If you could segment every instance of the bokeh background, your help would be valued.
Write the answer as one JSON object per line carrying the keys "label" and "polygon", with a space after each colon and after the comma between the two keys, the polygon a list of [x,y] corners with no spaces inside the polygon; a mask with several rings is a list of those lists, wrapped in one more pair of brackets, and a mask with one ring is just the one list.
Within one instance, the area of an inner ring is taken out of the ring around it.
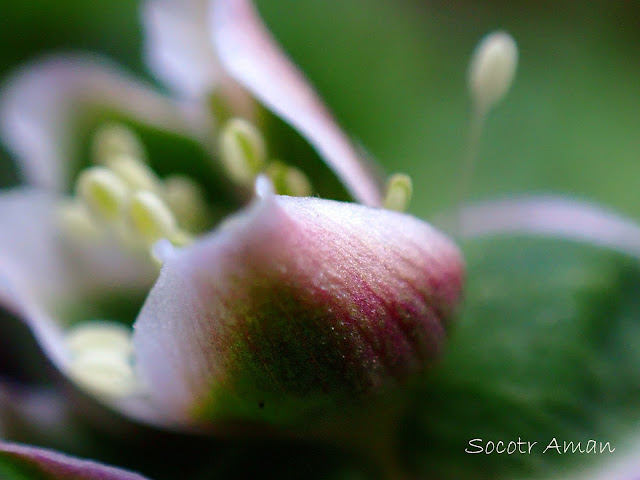
{"label": "bokeh background", "polygon": [[[466,139],[468,104],[465,81],[468,57],[480,36],[499,27],[512,33],[520,45],[521,61],[515,84],[506,101],[495,110],[488,121],[478,166],[469,196],[475,198],[522,191],[550,191],[565,192],[596,199],[640,218],[640,203],[636,194],[640,169],[640,10],[634,2],[554,2],[379,0],[258,0],[257,4],[277,38],[318,88],[345,128],[389,171],[405,171],[414,177],[416,191],[412,211],[423,217],[450,204]],[[27,0],[4,0],[0,22],[0,80],[18,65],[46,53],[74,50],[96,51],[120,62],[124,68],[147,77],[142,58],[141,39],[136,0]],[[0,159],[1,185],[15,183],[18,179],[6,153]]]}
{"label": "bokeh background", "polygon": [[[467,197],[477,199],[524,192],[556,192],[598,201],[640,219],[640,30],[640,7],[634,2],[517,1],[331,0],[256,0],[261,13],[286,50],[312,81],[346,130],[389,172],[402,171],[413,176],[415,193],[410,212],[427,219],[452,205],[467,135],[469,103],[466,87],[467,62],[476,43],[488,30],[505,29],[515,37],[520,47],[520,66],[511,92],[489,117],[483,137],[479,162]],[[578,252],[519,245],[512,254],[489,266],[488,271],[511,271],[514,264],[523,271],[542,264],[534,275],[537,291],[529,279],[501,277],[494,283],[513,288],[514,308],[484,308],[485,323],[473,325],[461,334],[451,363],[464,362],[466,353],[456,359],[455,352],[475,350],[482,361],[484,353],[474,342],[483,335],[493,340],[498,350],[515,338],[548,337],[543,329],[505,333],[502,337],[488,336],[487,327],[499,331],[516,316],[527,318],[531,301],[548,303],[567,323],[551,335],[584,336],[581,347],[602,336],[600,328],[614,316],[624,323],[638,316],[636,273],[629,273],[628,265],[593,252]],[[143,64],[137,0],[3,0],[0,9],[0,82],[19,65],[45,54],[68,51],[95,51],[119,62],[126,69],[152,81]],[[228,442],[214,445],[225,456],[210,460],[223,478],[258,449],[265,458],[282,451],[282,445],[250,445]],[[427,432],[445,439],[441,445],[426,445],[425,461],[438,460],[450,450],[446,430],[455,424],[445,419],[441,425],[425,422]],[[101,451],[101,459],[134,468],[139,465],[138,450],[123,454],[114,443]],[[0,188],[18,184],[20,179],[7,151],[0,146]],[[572,290],[562,291],[561,280],[549,283],[549,272],[569,258],[573,260]],[[301,461],[320,478],[324,472],[326,453],[302,447]],[[431,411],[448,410],[451,393],[438,397],[437,387],[426,387]],[[512,368],[510,375],[530,374],[539,367],[527,354],[528,343],[517,347],[527,365]],[[487,429],[502,432],[492,421],[502,418],[500,403],[478,417],[490,419]],[[187,459],[195,458],[214,447],[186,442]],[[609,408],[638,391],[623,386],[624,395],[610,394]],[[585,333],[573,321],[579,313],[596,327]],[[633,337],[621,326],[612,347],[627,338],[640,338],[635,326]],[[504,253],[498,244],[475,258],[497,258]],[[489,375],[481,362],[467,372],[470,377]],[[485,279],[471,279],[470,293],[484,291]],[[559,383],[566,382],[561,369],[543,364]],[[536,295],[519,303],[516,296],[529,288]],[[9,363],[19,352],[2,351],[0,357]],[[458,396],[461,403],[479,398],[465,391]],[[616,352],[616,365],[630,366],[631,362]],[[144,471],[161,474],[160,469],[145,464]],[[500,472],[503,465],[492,464],[490,472]],[[514,408],[512,417],[520,418],[523,412]],[[570,418],[575,412],[570,408],[562,413]],[[459,412],[476,413],[462,405]],[[590,300],[571,310],[584,297]],[[580,423],[593,412],[586,409]],[[508,361],[514,352],[503,352]],[[502,371],[494,364],[496,378]],[[263,467],[254,471],[265,475]],[[564,361],[560,354],[556,366]]]}

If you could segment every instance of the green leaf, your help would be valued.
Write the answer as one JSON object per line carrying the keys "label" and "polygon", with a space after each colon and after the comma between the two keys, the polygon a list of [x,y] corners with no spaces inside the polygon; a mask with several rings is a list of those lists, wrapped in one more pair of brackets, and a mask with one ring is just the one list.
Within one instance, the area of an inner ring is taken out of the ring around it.
{"label": "green leaf", "polygon": [[[416,397],[414,412],[405,419],[403,432],[405,460],[422,474],[445,478],[508,478],[531,474],[545,477],[568,468],[589,466],[589,462],[611,462],[622,455],[626,438],[634,427],[639,429],[640,395],[640,353],[635,346],[640,342],[640,267],[632,260],[603,250],[552,240],[494,239],[467,245],[468,279],[465,305],[444,361]],[[468,441],[482,437],[482,447],[490,440],[537,442],[529,454],[467,454],[464,449],[475,450]],[[554,437],[564,452],[563,441],[581,442],[584,450],[589,439],[611,443],[614,453],[559,454],[555,448],[544,451]]]}

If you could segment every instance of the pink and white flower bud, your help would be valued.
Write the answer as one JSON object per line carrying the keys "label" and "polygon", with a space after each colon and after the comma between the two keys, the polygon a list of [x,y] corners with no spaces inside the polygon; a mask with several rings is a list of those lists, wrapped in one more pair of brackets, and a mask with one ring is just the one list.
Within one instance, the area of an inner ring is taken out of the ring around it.
{"label": "pink and white flower bud", "polygon": [[309,408],[322,408],[386,390],[427,368],[442,351],[449,320],[459,301],[464,268],[459,252],[451,240],[427,224],[409,215],[357,205],[317,199],[268,195],[257,201],[251,208],[167,261],[135,325],[134,343],[139,373],[158,407],[180,422],[241,418],[259,418],[285,422],[309,413]]}

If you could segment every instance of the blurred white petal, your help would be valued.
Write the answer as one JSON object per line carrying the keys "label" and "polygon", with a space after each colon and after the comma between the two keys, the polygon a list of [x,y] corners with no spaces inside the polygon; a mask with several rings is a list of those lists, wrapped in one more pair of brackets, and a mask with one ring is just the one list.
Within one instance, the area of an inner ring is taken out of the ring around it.
{"label": "blurred white petal", "polygon": [[0,304],[24,320],[49,358],[61,369],[65,369],[67,360],[62,338],[62,328],[67,322],[57,317],[63,305],[79,302],[82,298],[122,291],[141,290],[151,285],[155,277],[154,267],[142,258],[100,242],[71,244],[64,240],[57,222],[56,199],[52,194],[27,188],[19,188],[0,193]]}
{"label": "blurred white petal", "polygon": [[559,196],[523,196],[483,202],[468,205],[462,208],[459,217],[462,238],[472,238],[499,235],[512,235],[517,234],[543,236],[568,239],[615,250],[640,259],[640,223],[596,204]]}
{"label": "blurred white petal", "polygon": [[285,55],[262,23],[249,0],[210,0],[211,38],[224,69],[266,106],[300,132],[320,154],[328,165],[333,170],[356,200],[367,205],[377,206],[381,205],[381,194],[377,178],[372,173],[318,96],[298,69]]}
{"label": "blurred white petal", "polygon": [[246,92],[228,76],[221,65],[216,53],[210,43],[207,19],[209,4],[208,0],[147,0],[143,3],[141,13],[145,37],[145,59],[150,70],[165,84],[180,97],[193,98],[206,102],[212,93],[221,93],[235,114],[250,119],[254,112],[252,100]]}
{"label": "blurred white petal", "polygon": [[61,56],[42,59],[26,65],[8,80],[0,96],[0,130],[3,139],[14,155],[26,181],[35,186],[61,191],[68,187],[70,166],[78,152],[77,122],[101,109],[111,112],[118,112],[143,123],[162,129],[180,133],[191,138],[200,138],[207,130],[207,114],[199,105],[180,103],[156,93],[152,87],[126,74],[113,64],[93,56]]}

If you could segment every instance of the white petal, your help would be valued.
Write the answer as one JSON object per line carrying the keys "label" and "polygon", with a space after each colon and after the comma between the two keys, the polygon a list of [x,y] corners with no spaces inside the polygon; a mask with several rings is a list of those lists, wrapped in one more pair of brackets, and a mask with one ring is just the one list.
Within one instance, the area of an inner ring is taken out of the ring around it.
{"label": "white petal", "polygon": [[299,131],[319,153],[332,170],[336,173],[355,199],[367,205],[377,206],[381,205],[381,195],[378,183],[323,103],[304,77],[280,49],[274,39],[261,22],[249,0],[211,0],[211,35],[221,63],[231,76],[246,88],[270,109]]}
{"label": "white petal", "polygon": [[248,94],[235,82],[225,72],[210,42],[207,18],[209,4],[208,0],[147,0],[143,3],[141,13],[145,36],[145,58],[149,68],[160,80],[181,97],[192,98],[206,101],[208,96],[219,90],[230,105],[235,115],[252,118],[254,114],[254,103]]}
{"label": "white petal", "polygon": [[587,243],[615,250],[640,259],[640,223],[598,205],[573,199],[555,196],[531,196],[510,198],[479,203],[466,206],[461,210],[459,218],[462,238],[470,238],[509,234],[533,235],[560,238]]}
{"label": "white petal", "polygon": [[101,59],[88,56],[51,57],[34,62],[24,67],[10,78],[0,96],[0,130],[3,138],[16,157],[25,178],[30,184],[60,191],[66,187],[69,180],[70,166],[76,153],[78,138],[74,138],[74,122],[98,109],[119,112],[141,122],[162,129],[178,132],[190,137],[200,137],[207,129],[207,115],[199,106],[178,103],[155,92],[152,87],[125,74],[115,66]]}
{"label": "white petal", "polygon": [[153,267],[150,263],[116,248],[101,244],[70,244],[62,238],[57,222],[55,198],[50,194],[29,189],[17,189],[0,193],[0,302],[25,321],[46,353],[58,367],[65,368],[66,354],[62,345],[61,328],[66,322],[56,317],[59,307],[66,304],[76,302],[84,297],[105,293],[141,289],[150,286],[155,277]]}
{"label": "white petal", "polygon": [[[49,359],[64,373],[68,373],[69,355],[63,331],[66,319],[60,317],[60,305],[77,303],[84,298],[119,293],[139,292],[150,288],[157,274],[153,265],[147,260],[109,245],[76,243],[71,245],[63,240],[56,224],[55,199],[49,194],[29,189],[18,189],[0,193],[0,299],[0,304],[23,320]],[[115,408],[132,417],[155,424],[161,424],[165,421],[148,403],[146,398],[137,396],[132,398],[114,399],[111,403]]]}
{"label": "white petal", "polygon": [[210,93],[224,74],[208,40],[208,34],[205,21],[208,5],[207,0],[147,0],[143,5],[142,14],[145,36],[145,51],[147,63],[152,71],[171,88],[188,96],[199,97]]}

